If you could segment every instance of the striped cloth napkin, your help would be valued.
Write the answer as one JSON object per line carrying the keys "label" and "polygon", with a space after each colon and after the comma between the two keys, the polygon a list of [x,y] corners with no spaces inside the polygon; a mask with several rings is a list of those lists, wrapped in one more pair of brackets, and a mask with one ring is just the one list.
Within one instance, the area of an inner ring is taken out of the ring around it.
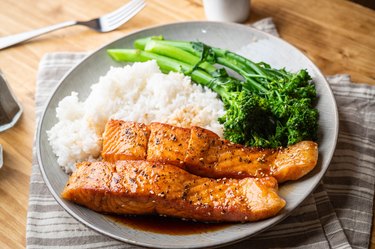
{"label": "striped cloth napkin", "polygon": [[[349,75],[336,75],[327,77],[335,95],[339,109],[340,129],[337,147],[329,169],[324,178],[317,188],[287,219],[268,230],[252,238],[228,247],[229,248],[358,248],[368,248],[371,234],[375,175],[375,87],[362,84],[352,84]],[[136,246],[124,243],[99,234],[79,223],[61,208],[53,198],[43,180],[39,169],[34,146],[27,225],[27,248],[141,248]],[[37,79],[36,102],[36,115],[39,119],[44,104],[52,90],[67,71],[84,57],[85,53],[53,53],[45,55],[41,62]],[[265,19],[252,25],[255,27],[278,36],[274,25],[271,19]]]}

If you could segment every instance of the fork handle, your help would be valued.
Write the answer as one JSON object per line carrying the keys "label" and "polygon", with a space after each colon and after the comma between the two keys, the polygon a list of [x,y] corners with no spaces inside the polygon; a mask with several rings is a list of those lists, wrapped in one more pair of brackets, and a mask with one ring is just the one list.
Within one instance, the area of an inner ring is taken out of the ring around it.
{"label": "fork handle", "polygon": [[41,35],[52,31],[71,26],[75,25],[78,23],[75,21],[68,21],[64,22],[49,26],[34,30],[26,32],[8,36],[0,38],[0,50],[14,45],[30,39]]}

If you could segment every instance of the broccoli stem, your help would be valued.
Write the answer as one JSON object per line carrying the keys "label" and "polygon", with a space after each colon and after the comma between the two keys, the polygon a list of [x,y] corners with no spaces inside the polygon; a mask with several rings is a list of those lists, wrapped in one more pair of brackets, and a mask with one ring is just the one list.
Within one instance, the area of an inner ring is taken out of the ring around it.
{"label": "broccoli stem", "polygon": [[190,53],[176,47],[171,46],[167,44],[163,41],[155,40],[151,40],[149,41],[148,41],[144,48],[144,50],[150,52],[162,55],[173,58],[191,65],[193,66],[197,66],[203,69],[209,73],[211,74],[215,72],[217,70],[214,66],[207,62],[201,62],[200,58]]}
{"label": "broccoli stem", "polygon": [[138,39],[134,41],[134,48],[142,50],[144,50],[145,47],[147,43],[151,40],[164,40],[164,37],[162,36],[150,36],[152,37],[147,37]]}
{"label": "broccoli stem", "polygon": [[[195,42],[164,40],[160,37],[151,37],[140,39],[135,41],[136,47],[148,51],[153,52],[177,59],[191,65],[196,65],[206,58],[202,58],[203,49],[205,45],[203,43]],[[241,75],[248,84],[243,85],[249,90],[254,90],[265,93],[268,90],[256,79],[263,78],[267,79],[267,73],[264,72],[262,68],[255,63],[239,55],[223,49],[209,47],[215,55],[215,62],[231,69]],[[209,62],[203,62],[198,66],[210,73],[214,72],[216,69]]]}
{"label": "broccoli stem", "polygon": [[256,74],[249,74],[243,67],[238,65],[241,65],[236,61],[232,61],[227,58],[223,57],[217,57],[217,62],[222,65],[232,69],[233,70],[241,75],[245,80],[248,84],[245,84],[244,87],[250,91],[255,90],[263,93],[267,91],[267,89],[263,87],[260,83],[258,83],[256,78],[262,78],[265,76]]}
{"label": "broccoli stem", "polygon": [[[195,50],[193,44],[188,42],[162,40],[151,38],[147,39],[136,40],[137,47],[140,47],[147,51],[170,57],[189,64],[193,66],[197,66],[212,74],[218,70],[213,65],[205,61],[202,62],[202,58],[198,57],[199,52]],[[255,90],[260,92],[264,92],[268,91],[255,79],[260,78],[267,78],[260,67],[254,64],[250,69],[245,63],[246,59],[230,52],[220,49],[212,48],[217,57],[216,59],[218,63],[231,69],[243,76],[245,80],[248,84],[243,85],[249,90]],[[252,69],[256,67],[256,71]],[[235,58],[236,55],[239,58]],[[261,71],[261,74],[257,73]],[[241,63],[237,62],[241,61]]]}
{"label": "broccoli stem", "polygon": [[225,97],[226,95],[220,84],[219,85],[218,80],[213,77],[208,73],[203,70],[199,69],[195,69],[192,65],[161,55],[137,49],[108,49],[107,52],[113,59],[117,61],[138,62],[145,62],[151,60],[155,60],[162,71],[162,72],[167,73],[171,71],[176,72],[180,72],[185,74],[191,76],[192,80],[201,85],[208,87],[216,92],[221,96]]}

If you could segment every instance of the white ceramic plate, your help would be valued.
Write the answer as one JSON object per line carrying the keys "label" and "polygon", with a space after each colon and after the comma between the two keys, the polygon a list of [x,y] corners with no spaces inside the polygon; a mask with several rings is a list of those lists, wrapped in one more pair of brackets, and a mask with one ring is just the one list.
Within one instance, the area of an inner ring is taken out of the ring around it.
{"label": "white ceramic plate", "polygon": [[[318,184],[328,167],[335,148],[338,130],[338,116],[335,101],[331,90],[326,80],[317,67],[302,53],[291,45],[280,39],[260,31],[242,25],[225,23],[207,22],[188,22],[171,24],[147,29],[128,35],[101,48],[87,57],[64,77],[48,101],[39,124],[37,134],[37,153],[44,180],[58,203],[75,218],[89,227],[101,233],[124,242],[150,247],[167,248],[189,248],[208,247],[224,245],[244,239],[268,228],[285,218],[305,199]],[[78,92],[81,98],[86,98],[89,93],[91,85],[97,82],[99,77],[107,72],[111,66],[121,66],[106,55],[106,49],[113,48],[131,48],[135,39],[152,35],[164,35],[167,39],[188,40],[198,40],[214,46],[240,52],[255,61],[263,60],[277,67],[285,67],[290,70],[307,69],[315,82],[319,96],[317,107],[320,111],[319,150],[319,159],[317,167],[305,177],[299,181],[289,182],[280,186],[280,195],[286,200],[287,204],[280,214],[275,217],[262,221],[244,224],[237,224],[228,226],[223,229],[200,234],[180,235],[169,235],[134,229],[125,225],[116,222],[108,217],[61,199],[60,194],[63,189],[68,177],[60,168],[48,142],[46,133],[56,122],[55,108],[60,100],[73,91]]]}

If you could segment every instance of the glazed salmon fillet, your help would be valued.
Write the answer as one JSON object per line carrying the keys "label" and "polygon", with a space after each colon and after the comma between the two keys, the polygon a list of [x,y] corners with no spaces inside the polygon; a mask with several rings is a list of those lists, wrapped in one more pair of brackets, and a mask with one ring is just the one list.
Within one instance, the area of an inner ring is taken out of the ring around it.
{"label": "glazed salmon fillet", "polygon": [[106,153],[102,153],[107,161],[126,160],[124,159],[133,160],[146,159],[147,155],[147,146],[149,138],[150,132],[149,128],[145,124],[132,122],[125,122],[117,120],[113,120],[106,123],[103,143],[103,147],[102,151]]}
{"label": "glazed salmon fillet", "polygon": [[291,180],[296,180],[302,177],[311,171],[316,166],[318,158],[318,147],[316,143],[311,141],[303,141],[291,146],[285,148],[271,149],[267,149],[251,147],[247,147],[220,139],[218,135],[208,130],[198,127],[191,127],[191,136],[188,149],[184,160],[186,169],[189,171],[199,175],[203,175],[216,178],[225,177],[241,178],[246,177],[257,177],[272,176],[276,178],[279,183]]}
{"label": "glazed salmon fillet", "polygon": [[[176,127],[168,124],[152,123],[148,125],[118,120],[110,120],[107,124],[103,136],[103,147],[102,156],[105,161],[114,162],[119,159],[124,159],[158,161],[175,165],[197,175],[214,178],[221,178],[225,177],[234,178],[274,176],[279,183],[291,180],[297,180],[311,171],[317,163],[318,157],[318,145],[312,141],[303,141],[287,148],[267,149],[247,147],[221,139],[218,135],[206,129],[198,127],[186,128]],[[130,129],[134,130],[132,133],[126,132]]]}
{"label": "glazed salmon fillet", "polygon": [[200,177],[189,173],[173,165],[141,160],[123,160],[115,163],[105,162],[86,162],[77,164],[77,169],[70,177],[62,193],[62,197],[98,212],[130,215],[156,214],[209,222],[242,222],[262,220],[276,215],[285,206],[285,202],[277,193],[277,181],[274,177],[234,179],[216,179]]}
{"label": "glazed salmon fillet", "polygon": [[147,160],[152,161],[156,161],[168,163],[175,165],[183,166],[184,161],[189,144],[190,136],[190,129],[178,127],[170,125],[159,123],[152,123],[148,126],[151,132],[147,152]]}

